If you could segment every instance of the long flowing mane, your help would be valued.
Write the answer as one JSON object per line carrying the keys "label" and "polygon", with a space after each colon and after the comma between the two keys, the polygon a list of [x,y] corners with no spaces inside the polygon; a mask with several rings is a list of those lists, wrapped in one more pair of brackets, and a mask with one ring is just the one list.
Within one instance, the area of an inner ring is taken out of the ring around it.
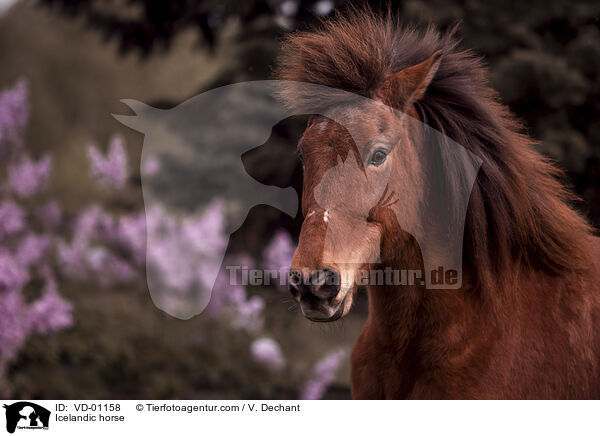
{"label": "long flowing mane", "polygon": [[[392,16],[381,17],[368,10],[353,10],[322,23],[310,31],[293,33],[286,38],[278,69],[278,79],[318,84],[374,98],[385,76],[422,62],[438,50],[442,50],[443,57],[439,68],[422,99],[414,105],[422,121],[465,147],[483,161],[470,199],[465,226],[464,253],[465,261],[471,266],[480,286],[491,286],[525,268],[555,275],[584,270],[589,263],[592,228],[570,205],[576,199],[560,181],[564,174],[535,150],[535,143],[523,133],[523,127],[498,100],[497,94],[488,86],[481,60],[468,51],[459,51],[453,30],[443,35],[431,26],[422,30],[402,25]],[[301,87],[290,86],[281,91],[284,98],[290,106],[321,97],[303,94]],[[446,184],[452,187],[452,179]]]}

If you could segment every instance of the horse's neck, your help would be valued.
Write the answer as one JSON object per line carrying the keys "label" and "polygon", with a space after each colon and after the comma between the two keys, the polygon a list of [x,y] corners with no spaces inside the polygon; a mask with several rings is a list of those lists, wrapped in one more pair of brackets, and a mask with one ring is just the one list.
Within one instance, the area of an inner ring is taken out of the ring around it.
{"label": "horse's neck", "polygon": [[422,291],[414,286],[389,286],[379,285],[368,287],[369,307],[369,325],[371,333],[380,344],[400,352],[406,348],[418,329],[417,315],[422,302]]}
{"label": "horse's neck", "polygon": [[[370,333],[375,341],[393,352],[399,357],[408,352],[419,352],[428,349],[438,349],[443,350],[452,347],[468,346],[463,340],[470,335],[463,335],[467,330],[476,331],[481,330],[477,325],[481,323],[492,323],[492,308],[488,311],[485,304],[481,306],[473,301],[469,275],[466,271],[462,290],[445,290],[427,289],[422,286],[413,285],[387,286],[373,286],[368,288],[369,300],[369,325]],[[436,357],[433,353],[425,353],[428,363],[435,363]],[[475,334],[470,337],[479,336]]]}

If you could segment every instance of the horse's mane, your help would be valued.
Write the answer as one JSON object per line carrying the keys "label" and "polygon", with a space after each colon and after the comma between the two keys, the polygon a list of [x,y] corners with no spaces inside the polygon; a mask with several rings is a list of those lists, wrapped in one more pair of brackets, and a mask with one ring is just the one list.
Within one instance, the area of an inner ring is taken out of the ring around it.
{"label": "horse's mane", "polygon": [[[404,26],[391,16],[381,17],[367,10],[352,10],[321,23],[313,30],[293,33],[286,38],[278,69],[278,79],[318,84],[374,98],[385,76],[422,62],[438,50],[444,52],[441,63],[425,94],[415,107],[422,121],[465,147],[483,161],[470,200],[465,226],[465,259],[474,269],[478,283],[492,285],[517,272],[516,264],[553,274],[584,270],[590,261],[589,244],[592,228],[569,204],[577,199],[559,181],[564,174],[534,149],[534,141],[522,133],[523,127],[498,100],[497,95],[487,84],[481,60],[468,51],[459,51],[453,30],[443,35],[431,26],[421,31],[409,26]],[[300,105],[324,97],[305,94],[300,86],[286,86],[281,93],[290,106]]]}

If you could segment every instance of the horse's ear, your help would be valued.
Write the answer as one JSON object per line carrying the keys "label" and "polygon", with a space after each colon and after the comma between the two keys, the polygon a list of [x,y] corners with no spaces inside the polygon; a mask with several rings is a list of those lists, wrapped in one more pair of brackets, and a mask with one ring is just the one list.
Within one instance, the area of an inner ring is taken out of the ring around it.
{"label": "horse's ear", "polygon": [[426,60],[416,65],[404,69],[396,73],[387,75],[381,88],[380,93],[386,104],[396,107],[400,104],[403,107],[422,98],[435,75],[440,65],[442,58],[442,51],[438,50]]}

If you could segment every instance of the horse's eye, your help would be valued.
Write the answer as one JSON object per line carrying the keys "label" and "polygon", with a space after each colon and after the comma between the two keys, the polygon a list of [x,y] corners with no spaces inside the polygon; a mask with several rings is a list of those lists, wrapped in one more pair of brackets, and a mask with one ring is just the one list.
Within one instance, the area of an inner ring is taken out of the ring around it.
{"label": "horse's eye", "polygon": [[385,150],[379,149],[372,154],[369,164],[377,167],[383,164],[385,161],[387,157],[387,153]]}

